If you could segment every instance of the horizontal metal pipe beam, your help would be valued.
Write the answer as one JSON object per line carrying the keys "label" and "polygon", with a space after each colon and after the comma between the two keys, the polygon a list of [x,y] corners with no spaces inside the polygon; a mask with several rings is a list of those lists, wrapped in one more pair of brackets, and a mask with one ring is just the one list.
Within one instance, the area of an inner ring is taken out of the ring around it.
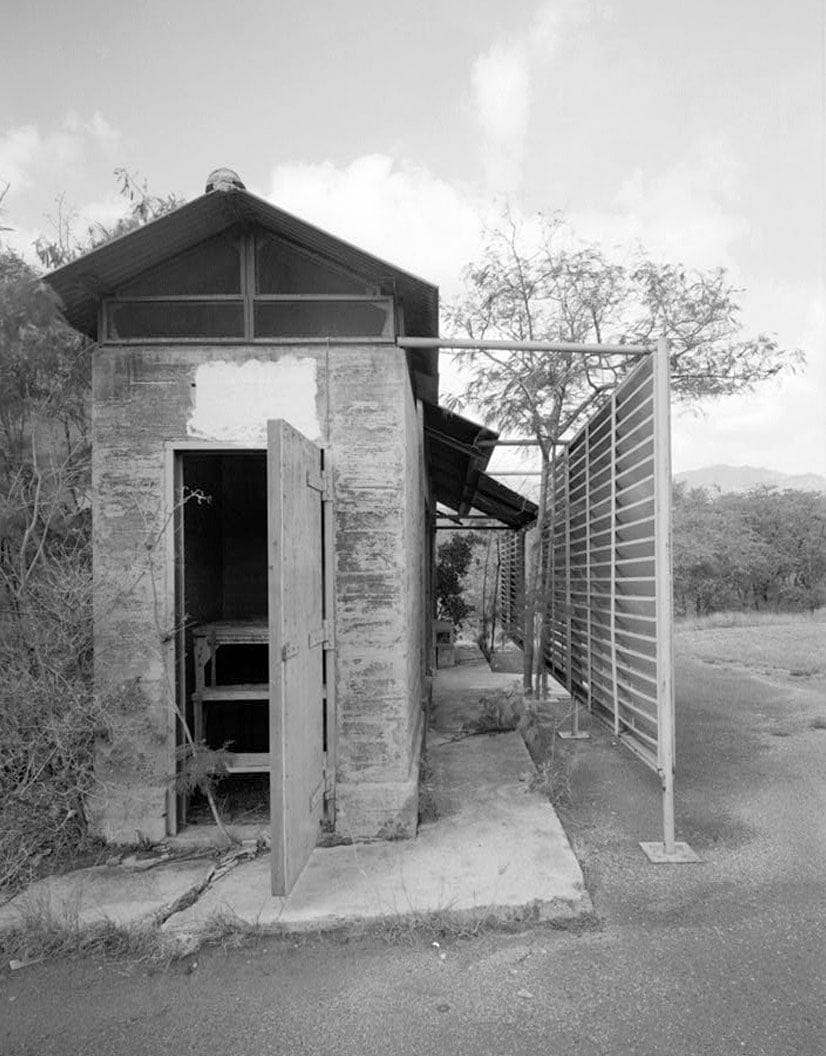
{"label": "horizontal metal pipe beam", "polygon": [[651,354],[653,347],[642,346],[589,343],[499,340],[417,337],[399,336],[396,340],[397,346],[408,349],[444,349],[471,350],[552,352],[567,355],[583,354],[640,356]]}
{"label": "horizontal metal pipe beam", "polygon": [[[510,439],[486,440],[477,441],[477,447],[516,446],[541,446],[539,440],[532,438],[514,438]],[[569,446],[571,441],[567,440],[548,441],[550,446],[556,446],[565,447]]]}
{"label": "horizontal metal pipe beam", "polygon": [[[506,525],[474,525],[472,531],[517,531],[521,529]],[[464,525],[450,524],[442,525],[436,524],[435,531],[450,530],[469,530],[468,526]]]}
{"label": "horizontal metal pipe beam", "polygon": [[430,427],[425,427],[425,438],[433,438],[439,442],[466,455],[471,459],[478,459],[487,457],[485,453],[481,452],[472,444],[468,444],[458,440]]}

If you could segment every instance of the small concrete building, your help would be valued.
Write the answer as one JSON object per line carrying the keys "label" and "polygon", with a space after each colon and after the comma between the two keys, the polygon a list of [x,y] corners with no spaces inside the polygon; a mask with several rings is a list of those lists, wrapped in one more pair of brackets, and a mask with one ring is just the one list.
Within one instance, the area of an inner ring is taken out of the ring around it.
{"label": "small concrete building", "polygon": [[[438,291],[434,286],[313,227],[247,192],[234,172],[217,170],[202,196],[49,274],[71,324],[94,339],[92,394],[92,476],[95,681],[113,720],[96,753],[100,793],[92,807],[94,824],[109,841],[157,840],[183,828],[199,761],[216,759],[193,750],[192,741],[219,752],[230,774],[259,774],[269,785],[275,893],[289,891],[323,828],[346,837],[409,836],[416,831],[418,774],[432,653],[432,562],[436,503],[465,513],[472,506],[517,528],[532,518],[534,508],[483,474],[496,434],[438,408]],[[433,339],[427,348],[404,348],[410,335]]]}

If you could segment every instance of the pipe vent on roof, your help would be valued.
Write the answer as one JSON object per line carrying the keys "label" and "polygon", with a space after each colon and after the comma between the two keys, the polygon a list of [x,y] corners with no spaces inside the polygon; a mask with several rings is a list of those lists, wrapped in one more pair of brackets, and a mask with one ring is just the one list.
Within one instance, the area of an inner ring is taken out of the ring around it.
{"label": "pipe vent on roof", "polygon": [[227,191],[233,189],[245,190],[245,186],[236,172],[228,168],[219,168],[210,173],[207,179],[205,190],[206,193],[217,191]]}

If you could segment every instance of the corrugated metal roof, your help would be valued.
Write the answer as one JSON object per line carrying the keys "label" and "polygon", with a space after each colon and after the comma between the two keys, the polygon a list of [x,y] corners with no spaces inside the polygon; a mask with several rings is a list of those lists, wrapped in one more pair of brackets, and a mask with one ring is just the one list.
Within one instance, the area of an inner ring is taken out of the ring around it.
{"label": "corrugated metal roof", "polygon": [[528,499],[497,481],[485,473],[481,473],[478,478],[472,506],[480,512],[497,519],[514,528],[522,528],[535,521],[538,513],[538,506]]}
{"label": "corrugated metal roof", "polygon": [[306,247],[375,282],[393,284],[405,307],[406,331],[411,336],[435,336],[438,332],[438,291],[437,287],[294,216],[245,190],[233,188],[207,193],[143,226],[112,240],[45,276],[45,280],[61,297],[67,319],[76,328],[93,336],[96,332],[98,301],[124,283],[150,268],[235,224],[257,224],[301,246]]}
{"label": "corrugated metal roof", "polygon": [[[534,521],[538,512],[536,505],[488,476],[484,471],[494,450],[489,442],[498,439],[498,433],[441,407],[424,405],[424,423],[428,463],[433,491],[436,501],[464,516],[474,508],[516,529]],[[487,442],[487,446],[479,446],[482,441]]]}
{"label": "corrugated metal roof", "polygon": [[467,512],[478,474],[486,467],[492,452],[492,447],[477,447],[478,440],[494,440],[499,435],[442,407],[424,405],[424,426],[431,483],[436,500],[463,514]]}

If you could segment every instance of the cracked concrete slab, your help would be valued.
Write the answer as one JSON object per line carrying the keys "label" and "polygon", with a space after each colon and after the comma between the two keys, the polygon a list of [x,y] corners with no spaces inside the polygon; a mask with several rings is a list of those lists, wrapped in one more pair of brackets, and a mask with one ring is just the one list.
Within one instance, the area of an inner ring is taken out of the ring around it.
{"label": "cracked concrete slab", "polygon": [[521,736],[515,732],[468,736],[468,722],[480,713],[480,699],[490,691],[505,692],[516,682],[512,674],[491,672],[482,660],[439,672],[434,687],[435,720],[429,731],[427,753],[435,818],[422,824],[416,839],[317,848],[287,899],[270,895],[270,855],[246,860],[257,848],[237,852],[216,865],[212,858],[173,860],[144,870],[142,862],[92,868],[38,882],[0,910],[0,930],[45,913],[72,924],[87,925],[107,920],[122,925],[153,923],[184,948],[191,948],[212,932],[215,918],[269,931],[294,932],[426,918],[565,921],[593,913],[580,868],[556,814],[546,797],[528,791],[533,765]]}
{"label": "cracked concrete slab", "polygon": [[133,865],[97,866],[58,876],[51,876],[36,882],[0,908],[0,932],[22,926],[31,921],[45,918],[66,925],[82,927],[107,922],[126,927],[146,923],[159,923],[171,913],[196,898],[208,882],[214,870],[212,857],[192,860],[171,860],[145,869]]}
{"label": "cracked concrete slab", "polygon": [[578,864],[554,810],[543,796],[528,792],[526,779],[532,764],[521,737],[516,732],[432,743],[429,750],[440,792],[438,819],[421,827],[415,840],[317,848],[287,899],[270,896],[270,855],[237,866],[193,904],[165,921],[163,931],[189,945],[218,918],[270,931],[306,931],[442,915],[455,919],[536,920],[570,920],[593,911]]}

